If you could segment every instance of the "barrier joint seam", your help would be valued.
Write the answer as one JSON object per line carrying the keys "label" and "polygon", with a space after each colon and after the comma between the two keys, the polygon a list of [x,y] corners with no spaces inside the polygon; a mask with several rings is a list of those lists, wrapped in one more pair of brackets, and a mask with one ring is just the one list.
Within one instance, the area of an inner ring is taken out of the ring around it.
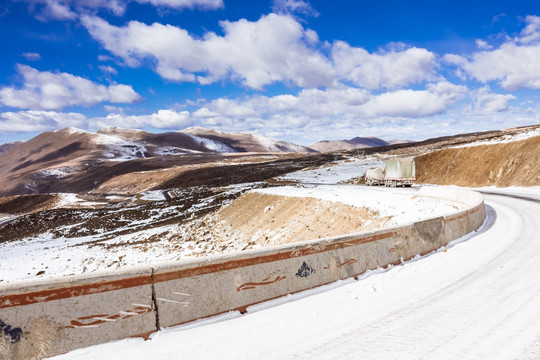
{"label": "barrier joint seam", "polygon": [[151,281],[152,301],[152,307],[154,311],[155,317],[155,322],[156,330],[158,331],[161,329],[159,317],[159,312],[156,294],[155,288],[154,273],[155,269],[153,267],[151,270]]}

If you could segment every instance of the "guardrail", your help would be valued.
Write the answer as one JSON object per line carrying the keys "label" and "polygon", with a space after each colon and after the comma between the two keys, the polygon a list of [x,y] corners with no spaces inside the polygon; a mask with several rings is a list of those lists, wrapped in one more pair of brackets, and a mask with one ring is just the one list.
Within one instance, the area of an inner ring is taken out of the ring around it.
{"label": "guardrail", "polygon": [[162,264],[151,267],[140,267],[115,272],[99,273],[48,280],[10,284],[0,287],[0,355],[12,359],[37,359],[67,352],[74,349],[128,337],[147,337],[162,327],[173,326],[235,310],[243,312],[251,305],[361,274],[368,270],[400,263],[420,254],[427,254],[466,234],[478,229],[486,218],[483,197],[478,193],[460,189],[423,187],[417,196],[437,197],[445,201],[464,203],[467,209],[448,216],[433,218],[393,228],[244,252],[236,254]]}

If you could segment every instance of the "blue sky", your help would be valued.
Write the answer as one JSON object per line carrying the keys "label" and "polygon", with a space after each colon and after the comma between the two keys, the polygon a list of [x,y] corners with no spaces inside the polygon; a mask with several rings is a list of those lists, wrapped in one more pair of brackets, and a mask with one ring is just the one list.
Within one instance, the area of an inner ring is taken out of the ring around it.
{"label": "blue sky", "polygon": [[306,145],[322,140],[370,136],[392,139],[419,140],[432,137],[540,123],[540,2],[536,1],[324,1],[284,0],[262,1],[189,0],[19,0],[0,2],[1,49],[0,68],[0,143],[28,139],[42,132],[71,126],[93,131],[110,126],[142,129],[154,132],[174,131],[197,125],[225,131],[254,132]]}

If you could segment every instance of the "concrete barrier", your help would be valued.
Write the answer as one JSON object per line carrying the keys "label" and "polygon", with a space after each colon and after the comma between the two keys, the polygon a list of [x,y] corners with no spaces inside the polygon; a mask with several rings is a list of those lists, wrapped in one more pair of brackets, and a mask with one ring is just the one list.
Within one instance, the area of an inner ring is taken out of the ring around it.
{"label": "concrete barrier", "polygon": [[9,284],[0,288],[0,359],[38,359],[67,352],[74,349],[132,336],[147,336],[156,330],[156,326],[152,295],[152,270],[147,268],[107,273],[62,278],[55,280]]}
{"label": "concrete barrier", "polygon": [[485,219],[485,210],[482,195],[470,191],[441,188],[422,188],[417,196],[435,197],[465,205],[466,209],[447,216],[437,217],[393,228],[244,252],[236,254],[162,264],[154,267],[62,279],[49,282],[23,283],[0,287],[0,329],[3,333],[0,344],[0,354],[6,353],[8,358],[21,359],[40,358],[95,344],[132,336],[146,336],[157,329],[180,324],[234,310],[245,312],[250,305],[319,286],[341,279],[357,276],[368,270],[400,263],[417,255],[431,252],[453,240],[479,228]]}

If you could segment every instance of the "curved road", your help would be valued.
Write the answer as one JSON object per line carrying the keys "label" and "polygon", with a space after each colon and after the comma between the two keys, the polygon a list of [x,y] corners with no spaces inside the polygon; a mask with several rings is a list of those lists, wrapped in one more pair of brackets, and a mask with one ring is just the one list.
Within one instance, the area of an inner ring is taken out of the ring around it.
{"label": "curved road", "polygon": [[467,359],[540,359],[540,189],[484,193],[489,217],[481,231],[468,239],[461,239],[447,249],[386,271],[377,271],[357,281],[349,280],[251,308],[246,315],[231,314],[221,318],[161,332],[150,341],[129,340],[76,351],[61,357],[71,359],[92,358],[171,359]]}

